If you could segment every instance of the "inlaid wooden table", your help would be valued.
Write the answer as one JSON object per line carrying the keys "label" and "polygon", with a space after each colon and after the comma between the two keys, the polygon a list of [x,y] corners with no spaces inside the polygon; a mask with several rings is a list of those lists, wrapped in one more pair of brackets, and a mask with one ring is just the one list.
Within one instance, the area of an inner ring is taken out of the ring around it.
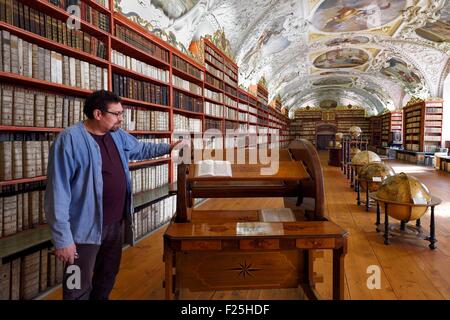
{"label": "inlaid wooden table", "polygon": [[164,236],[165,286],[167,300],[178,296],[179,290],[187,288],[193,291],[228,290],[275,288],[293,288],[301,286],[308,298],[317,299],[317,295],[311,287],[312,275],[309,250],[320,249],[333,249],[333,299],[344,299],[344,257],[347,251],[347,232],[332,222],[328,221],[298,221],[296,222],[271,222],[185,223],[171,223]]}

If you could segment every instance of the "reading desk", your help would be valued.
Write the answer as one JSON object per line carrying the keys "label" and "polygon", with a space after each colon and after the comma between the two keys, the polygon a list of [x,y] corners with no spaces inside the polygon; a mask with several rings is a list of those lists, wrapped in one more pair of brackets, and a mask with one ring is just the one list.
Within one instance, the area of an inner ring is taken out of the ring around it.
{"label": "reading desk", "polygon": [[167,299],[177,298],[181,289],[198,291],[279,288],[293,288],[301,286],[309,299],[318,299],[317,295],[311,286],[313,273],[311,249],[333,249],[333,299],[344,299],[344,257],[347,251],[347,232],[332,222],[326,220],[318,221],[290,221],[272,222],[264,221],[256,210],[236,211],[203,211],[193,209],[192,198],[267,197],[289,197],[301,195],[302,181],[309,179],[309,174],[301,162],[283,158],[279,163],[279,171],[272,175],[261,175],[260,170],[263,166],[258,164],[231,164],[231,176],[199,176],[197,164],[178,166],[178,183],[177,213],[164,235],[165,286]]}

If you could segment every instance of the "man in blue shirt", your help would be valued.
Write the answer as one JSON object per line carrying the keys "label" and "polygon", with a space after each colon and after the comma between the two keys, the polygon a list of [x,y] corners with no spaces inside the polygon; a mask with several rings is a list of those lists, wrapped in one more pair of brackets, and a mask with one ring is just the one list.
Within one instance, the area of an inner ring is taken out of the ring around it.
{"label": "man in blue shirt", "polygon": [[[63,285],[63,299],[107,299],[113,287],[120,264],[123,239],[123,219],[132,224],[132,194],[128,160],[144,160],[169,154],[180,141],[170,144],[143,143],[120,128],[123,121],[123,109],[120,98],[116,94],[106,91],[97,91],[87,97],[83,111],[88,119],[64,130],[53,143],[49,154],[47,186],[45,196],[45,213],[52,232],[56,257],[71,267],[65,270]],[[70,276],[79,274],[80,280]]]}

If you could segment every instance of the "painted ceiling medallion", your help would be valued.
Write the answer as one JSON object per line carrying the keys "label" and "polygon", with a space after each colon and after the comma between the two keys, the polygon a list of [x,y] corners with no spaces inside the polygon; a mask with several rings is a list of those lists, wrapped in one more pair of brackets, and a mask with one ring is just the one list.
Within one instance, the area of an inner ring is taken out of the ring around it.
{"label": "painted ceiling medallion", "polygon": [[394,20],[400,16],[402,11],[406,5],[406,0],[326,0],[319,5],[313,16],[312,23],[316,29],[325,32],[346,32],[367,30],[380,27]]}
{"label": "painted ceiling medallion", "polygon": [[320,69],[348,68],[357,67],[363,65],[368,62],[369,58],[368,54],[364,51],[359,49],[351,48],[345,48],[329,51],[317,57],[314,61],[313,65]]}
{"label": "painted ceiling medallion", "polygon": [[387,66],[381,70],[381,73],[390,77],[397,80],[401,81],[405,86],[405,87],[411,89],[409,90],[414,90],[416,87],[421,86],[421,82],[420,77],[416,74],[408,67],[406,63],[396,58],[390,58],[386,64]]}

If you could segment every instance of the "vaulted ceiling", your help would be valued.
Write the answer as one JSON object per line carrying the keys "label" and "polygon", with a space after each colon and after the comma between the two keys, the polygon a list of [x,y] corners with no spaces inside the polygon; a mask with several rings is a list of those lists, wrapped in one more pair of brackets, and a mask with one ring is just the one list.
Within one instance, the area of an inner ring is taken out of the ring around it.
{"label": "vaulted ceiling", "polygon": [[116,9],[183,49],[188,48],[191,42],[222,28],[230,43],[233,56],[240,68],[239,83],[245,86],[257,82],[263,75],[266,79],[271,97],[279,94],[284,105],[293,110],[307,106],[318,106],[323,100],[334,100],[340,105],[354,104],[367,108],[369,113],[376,114],[386,108],[391,110],[401,108],[410,97],[441,97],[444,80],[449,71],[450,39],[450,0],[255,0],[251,1],[237,0],[116,0]]}

